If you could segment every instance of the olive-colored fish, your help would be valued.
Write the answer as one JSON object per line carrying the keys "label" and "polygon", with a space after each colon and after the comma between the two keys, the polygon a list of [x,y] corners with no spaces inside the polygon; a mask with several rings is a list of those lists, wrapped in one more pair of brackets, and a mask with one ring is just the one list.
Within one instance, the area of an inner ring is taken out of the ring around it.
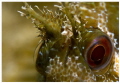
{"label": "olive-colored fish", "polygon": [[[119,3],[115,2],[104,3],[104,2],[71,2],[67,3],[58,3],[61,5],[54,5],[59,9],[55,12],[53,12],[45,7],[43,10],[44,11],[40,10],[38,6],[34,6],[40,11],[40,15],[32,9],[33,8],[26,3],[25,2],[25,6],[21,8],[27,13],[24,13],[20,11],[21,15],[32,19],[32,21],[35,25],[35,27],[39,29],[40,33],[39,37],[41,37],[38,47],[36,48],[35,55],[36,67],[38,71],[39,71],[41,75],[40,80],[43,81],[72,81],[91,82],[89,81],[95,82],[93,81],[102,82],[100,81],[109,82],[114,82],[119,81],[119,67],[118,65],[119,61],[118,56],[119,58],[118,51],[118,36],[119,18],[118,20],[119,12]],[[114,34],[115,31],[117,35]]]}

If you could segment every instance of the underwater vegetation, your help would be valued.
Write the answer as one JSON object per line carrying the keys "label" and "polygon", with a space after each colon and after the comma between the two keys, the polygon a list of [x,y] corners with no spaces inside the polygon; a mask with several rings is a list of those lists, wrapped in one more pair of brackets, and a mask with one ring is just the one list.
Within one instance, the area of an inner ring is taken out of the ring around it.
{"label": "underwater vegetation", "polygon": [[95,81],[100,82],[104,81],[105,82],[118,82],[119,80],[119,54],[118,39],[119,37],[114,34],[114,31],[116,31],[116,34],[120,33],[117,30],[119,26],[119,3],[115,2],[64,2],[60,2],[59,5],[53,5],[58,8],[55,12],[52,12],[52,10],[50,10],[45,6],[42,11],[39,7],[35,5],[35,6],[39,11],[40,12],[36,12],[28,3],[25,3],[25,6],[21,6],[25,13],[18,11],[21,15],[32,20],[32,22],[39,31],[39,35],[40,39],[39,43],[36,49],[34,57],[37,71],[41,74],[40,81],[65,81],[69,82],[70,81],[93,82]]}

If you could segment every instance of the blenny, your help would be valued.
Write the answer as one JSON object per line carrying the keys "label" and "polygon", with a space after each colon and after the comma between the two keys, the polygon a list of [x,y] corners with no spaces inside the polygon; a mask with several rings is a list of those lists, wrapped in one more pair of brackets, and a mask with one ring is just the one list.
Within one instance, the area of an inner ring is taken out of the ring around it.
{"label": "blenny", "polygon": [[[25,2],[25,6],[22,6],[22,9],[26,11],[24,13],[20,11],[21,15],[31,19],[35,26],[39,30],[40,34],[39,33],[40,40],[35,52],[34,58],[35,60],[36,68],[41,75],[40,80],[43,81],[64,81],[68,82],[70,81],[91,82],[118,82],[119,80],[119,58],[118,35],[116,36],[114,32],[114,30],[118,30],[119,24],[119,3],[115,2],[59,2],[59,5],[53,5],[59,9],[54,12],[50,10],[45,6],[43,10],[39,9],[39,6],[34,6],[40,11],[39,13],[35,12],[33,8],[26,3]],[[118,31],[115,32],[119,33]]]}

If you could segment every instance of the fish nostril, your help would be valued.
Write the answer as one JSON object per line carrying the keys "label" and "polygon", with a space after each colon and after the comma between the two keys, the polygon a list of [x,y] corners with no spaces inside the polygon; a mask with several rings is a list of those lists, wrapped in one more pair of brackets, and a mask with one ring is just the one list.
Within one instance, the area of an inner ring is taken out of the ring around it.
{"label": "fish nostril", "polygon": [[99,65],[102,61],[104,57],[105,53],[105,50],[103,46],[96,46],[93,50],[91,55],[90,55],[92,60],[93,60],[96,65]]}

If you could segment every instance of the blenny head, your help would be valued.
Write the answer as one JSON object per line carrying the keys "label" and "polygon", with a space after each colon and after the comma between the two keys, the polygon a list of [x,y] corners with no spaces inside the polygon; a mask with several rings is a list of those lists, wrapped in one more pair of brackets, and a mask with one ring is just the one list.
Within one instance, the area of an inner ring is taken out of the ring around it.
{"label": "blenny head", "polygon": [[[70,2],[68,3],[58,3],[61,5],[56,5],[54,6],[58,8],[58,12],[53,12],[50,10],[48,10],[45,5],[44,10],[40,10],[38,6],[34,6],[40,11],[41,14],[39,14],[32,9],[33,8],[26,3],[25,2],[25,6],[21,8],[27,13],[24,13],[20,11],[21,15],[26,17],[32,19],[32,21],[35,25],[35,27],[39,29],[40,33],[39,35],[40,39],[39,43],[36,49],[34,57],[36,66],[36,68],[41,75],[41,81],[85,81],[83,82],[90,81],[104,81],[108,82],[113,81],[118,81],[119,78],[118,73],[118,52],[117,43],[113,33],[108,30],[109,14],[108,5],[110,8],[114,8],[118,7],[118,2],[117,4],[107,3],[99,2],[101,3],[85,2],[87,3],[81,2]],[[118,10],[115,18],[116,18],[118,22]]]}

